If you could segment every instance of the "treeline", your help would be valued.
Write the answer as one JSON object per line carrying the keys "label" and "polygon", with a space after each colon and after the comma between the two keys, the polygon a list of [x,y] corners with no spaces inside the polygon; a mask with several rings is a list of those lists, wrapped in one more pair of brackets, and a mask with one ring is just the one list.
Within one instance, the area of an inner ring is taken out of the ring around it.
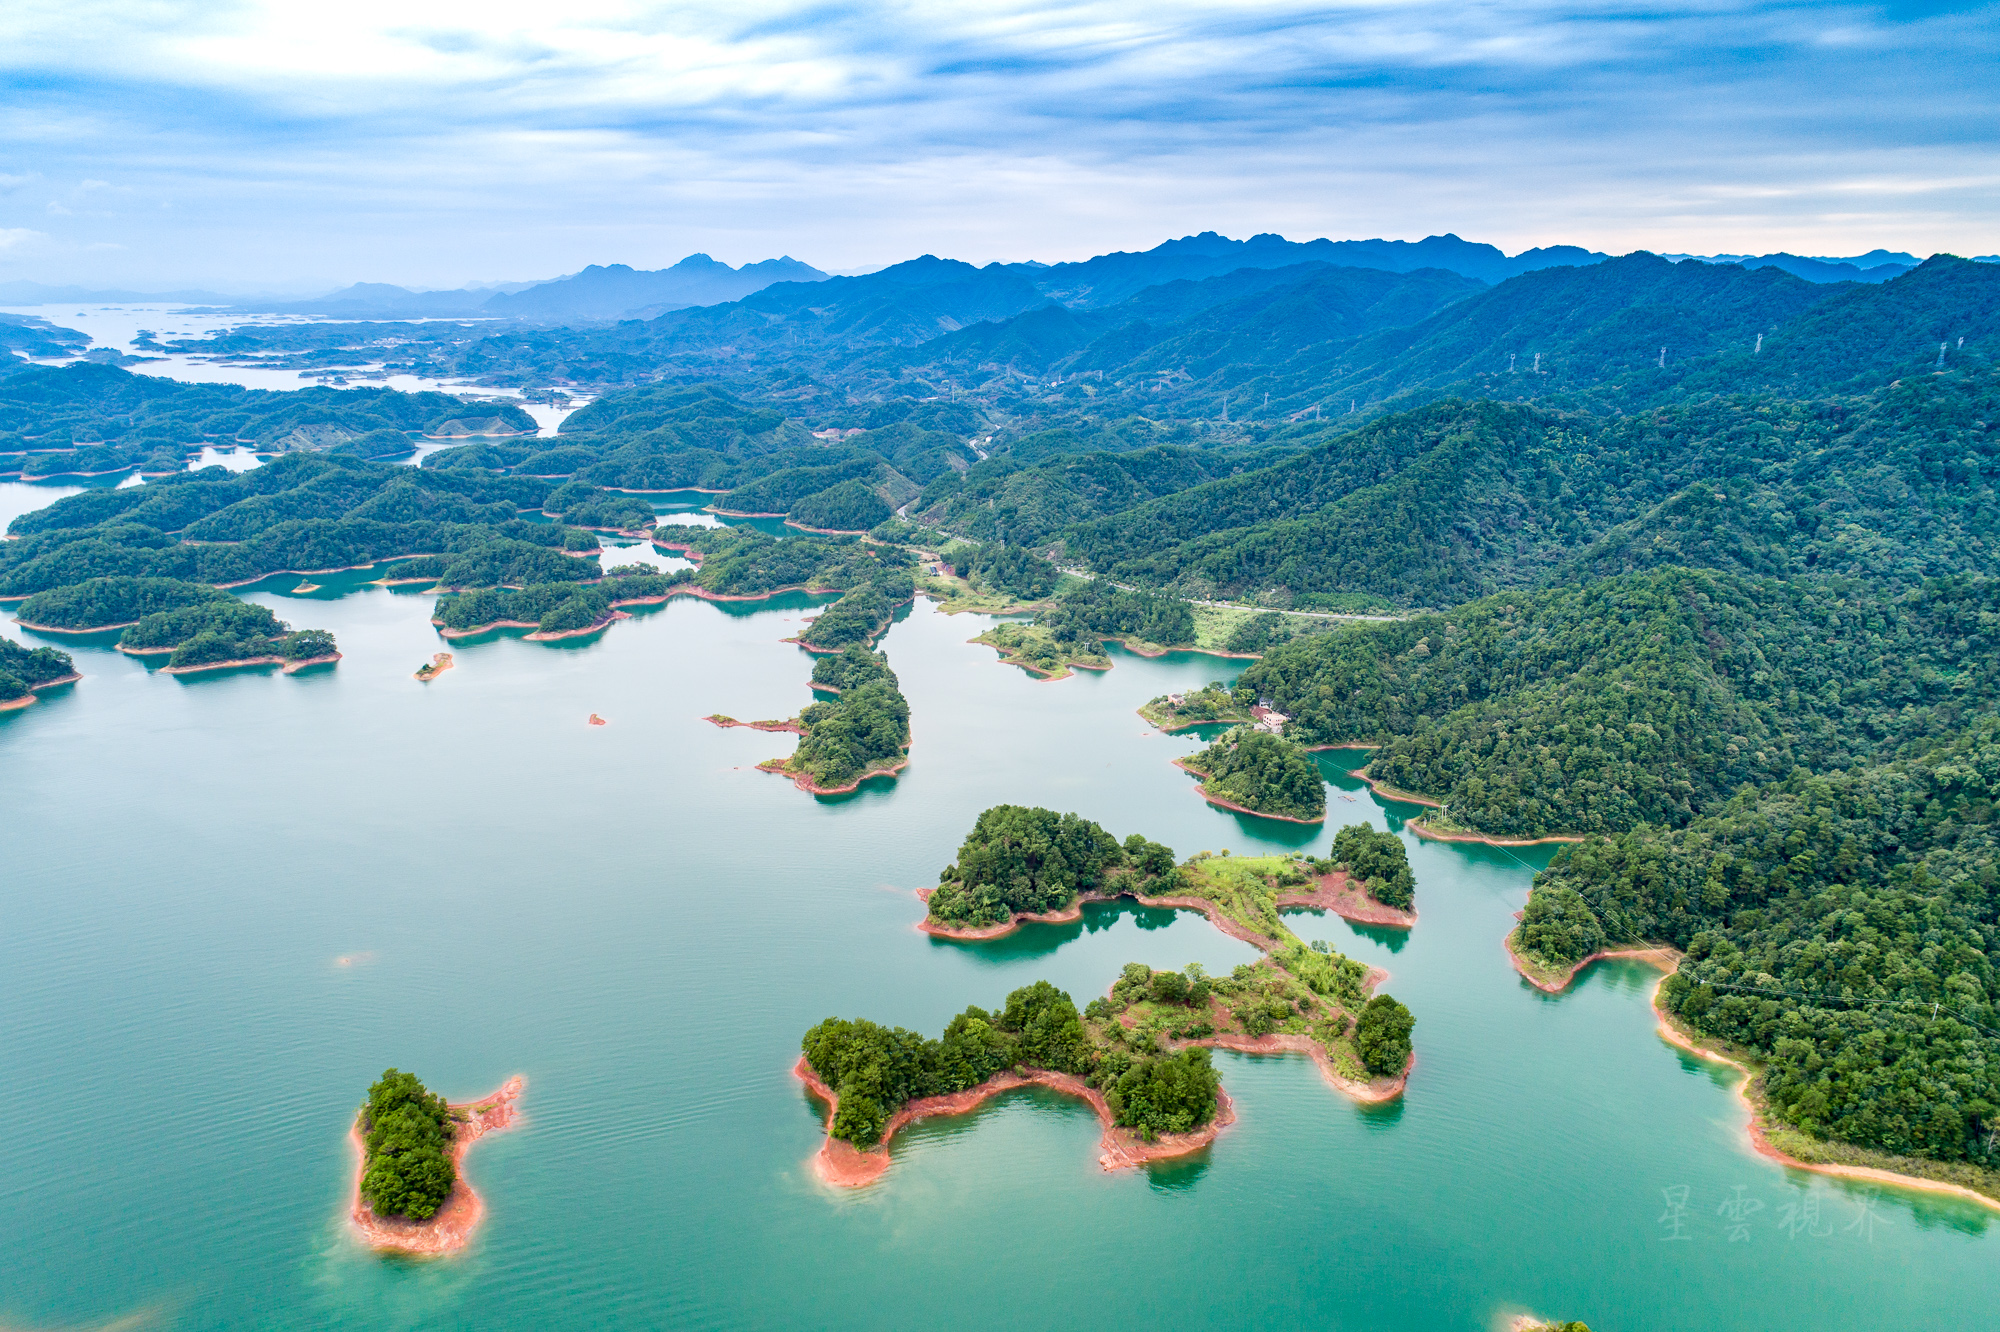
{"label": "treeline", "polygon": [[413,1075],[391,1068],[371,1087],[358,1124],[366,1150],[359,1194],[379,1218],[402,1217],[418,1222],[432,1218],[448,1197],[457,1181],[450,1145],[457,1126],[445,1098],[431,1092]]}
{"label": "treeline", "polygon": [[1120,588],[1102,580],[1082,580],[1063,592],[1052,605],[1037,612],[1034,625],[1064,642],[1093,642],[1111,638],[1126,639],[1163,646],[1192,644],[1196,632],[1191,608],[1182,600],[1135,589]]}
{"label": "treeline", "polygon": [[643,601],[667,596],[691,582],[692,572],[684,570],[668,574],[614,572],[599,583],[560,582],[534,584],[516,589],[494,587],[438,597],[431,621],[445,629],[461,633],[507,624],[530,624],[542,633],[565,633],[590,628],[609,621],[619,603]]}
{"label": "treeline", "polygon": [[812,687],[836,693],[877,681],[885,681],[892,685],[898,684],[894,675],[888,668],[885,657],[857,643],[848,645],[837,653],[817,656],[811,678]]}
{"label": "treeline", "polygon": [[1379,903],[1401,910],[1411,909],[1414,901],[1414,880],[1403,841],[1392,833],[1377,830],[1365,824],[1343,826],[1335,836],[1327,859],[1333,868],[1344,871]]}
{"label": "treeline", "polygon": [[26,624],[79,631],[129,624],[153,614],[180,610],[206,603],[234,601],[230,594],[216,587],[167,578],[105,577],[35,594],[17,607],[17,618]]}
{"label": "treeline", "polygon": [[14,701],[27,697],[38,687],[74,674],[73,660],[69,655],[48,647],[29,649],[11,639],[0,638],[0,702]]}
{"label": "treeline", "polygon": [[1325,783],[1316,764],[1303,748],[1278,736],[1252,727],[1238,727],[1222,735],[1202,751],[1181,760],[1184,766],[1203,776],[1202,789],[1223,800],[1258,813],[1316,822],[1325,816]]}
{"label": "treeline", "polygon": [[1044,808],[1001,805],[984,810],[962,844],[955,863],[944,869],[928,903],[928,916],[944,924],[978,926],[1007,921],[1014,913],[1044,913],[1065,909],[1079,894],[1101,889],[1114,871],[1126,870],[1142,879],[1170,874],[1174,868],[1174,852],[1135,833],[1122,845],[1099,825],[1073,813],[1060,814]]}
{"label": "treeline", "polygon": [[1276,647],[1238,679],[1293,719],[1288,733],[1311,744],[1379,744],[1367,771],[1396,787],[1444,800],[1450,819],[1483,832],[1522,835],[1620,831],[1646,823],[1677,826],[1714,807],[1743,785],[1774,781],[1801,763],[1820,772],[1948,734],[2000,696],[2000,579],[1946,579],[1893,598],[1853,584],[1759,579],[1710,571],[1666,569],[1599,580],[1583,587],[1491,597],[1444,613],[1344,629]]}
{"label": "treeline", "polygon": [[706,591],[721,596],[755,597],[790,588],[847,592],[886,574],[915,570],[915,556],[905,549],[867,544],[857,538],[807,536],[778,538],[752,528],[663,526],[654,531],[654,542],[689,551],[700,563],[694,579]]}
{"label": "treeline", "polygon": [[2000,723],[1987,717],[1952,742],[1918,757],[1815,776],[1802,771],[1735,797],[1681,829],[1646,828],[1565,848],[1537,878],[1520,939],[1552,961],[1575,960],[1603,942],[1664,941],[1687,954],[1661,991],[1661,1004],[1700,1034],[1745,1048],[1767,1065],[1761,1088],[1778,1118],[1812,1135],[1894,1153],[1996,1166],[1992,1132],[2000,1125],[2000,976],[1992,963],[2000,913]]}
{"label": "treeline", "polygon": [[866,1021],[829,1018],[807,1031],[801,1045],[807,1064],[840,1098],[829,1134],[865,1149],[879,1142],[890,1118],[911,1100],[968,1090],[1010,1067],[1029,1067],[1076,1075],[1103,1090],[1116,1122],[1149,1138],[1163,1132],[1185,1132],[1213,1119],[1220,1082],[1204,1049],[1140,1060],[1091,1040],[1071,996],[1042,980],[1011,992],[1001,1012],[970,1007],[949,1022],[940,1040]]}

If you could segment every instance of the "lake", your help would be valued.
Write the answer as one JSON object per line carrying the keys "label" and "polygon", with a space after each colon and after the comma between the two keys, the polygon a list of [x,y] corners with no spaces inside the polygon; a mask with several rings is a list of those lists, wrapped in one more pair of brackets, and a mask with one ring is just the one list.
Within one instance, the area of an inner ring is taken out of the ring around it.
{"label": "lake", "polygon": [[[1125,907],[971,946],[921,935],[915,889],[932,884],[981,809],[1003,802],[1049,805],[1192,852],[1319,851],[1343,821],[1400,829],[1414,808],[1380,802],[1344,772],[1360,755],[1322,755],[1331,790],[1324,832],[1212,810],[1170,761],[1200,741],[1155,733],[1133,710],[1153,695],[1235,675],[1243,663],[1181,653],[1042,684],[967,641],[991,621],[916,604],[883,641],[913,707],[914,759],[900,779],[817,800],[752,765],[789,750],[793,737],[712,727],[701,716],[785,717],[808,702],[809,656],[780,642],[821,599],[648,607],[589,642],[530,644],[509,633],[452,645],[458,668],[423,686],[409,674],[439,649],[427,594],[335,575],[304,597],[290,575],[246,592],[297,626],[332,629],[346,660],[293,678],[262,671],[180,679],[71,639],[83,682],[0,720],[6,875],[0,886],[0,1077],[16,1099],[0,1149],[0,1327],[458,1327],[1494,1329],[1519,1312],[1582,1318],[1602,1332],[1951,1327],[2000,1302],[2000,1247],[1980,1207],[1788,1172],[1750,1153],[1731,1076],[1660,1041],[1646,1001],[1658,974],[1640,964],[1598,964],[1564,997],[1543,996],[1513,974],[1501,944],[1545,855],[1409,838],[1422,921],[1408,936],[1305,915],[1294,928],[1392,974],[1385,987],[1415,1011],[1417,1066],[1402,1103],[1364,1110],[1330,1091],[1307,1059],[1216,1055],[1240,1121],[1197,1158],[1140,1171],[1099,1171],[1096,1119],[1083,1104],[1033,1090],[902,1134],[880,1184],[842,1194],[814,1179],[822,1118],[790,1073],[805,1028],[834,1013],[936,1032],[953,1013],[1044,977],[1086,1002],[1129,961],[1226,969],[1255,955],[1195,915]],[[466,1170],[490,1210],[470,1250],[438,1262],[384,1258],[357,1247],[342,1221],[353,1165],[345,1132],[369,1082],[393,1064],[458,1100],[526,1075],[525,1124],[474,1146]]]}

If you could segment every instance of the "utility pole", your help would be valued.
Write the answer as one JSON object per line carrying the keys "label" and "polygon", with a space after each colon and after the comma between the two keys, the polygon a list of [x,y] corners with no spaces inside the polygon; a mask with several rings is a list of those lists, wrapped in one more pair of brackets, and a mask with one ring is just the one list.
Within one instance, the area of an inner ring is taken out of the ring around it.
{"label": "utility pole", "polygon": [[1753,350],[1753,355],[1761,355],[1761,346],[1764,336],[1762,333],[1758,333],[1755,346]]}
{"label": "utility pole", "polygon": [[1515,373],[1515,364],[1517,357],[1517,353],[1510,353],[1509,374]]}
{"label": "utility pole", "polygon": [[1540,373],[1539,364],[1541,357],[1541,353],[1537,352],[1535,356],[1533,371],[1537,376]]}
{"label": "utility pole", "polygon": [[1660,350],[1658,364],[1659,368],[1664,369],[1664,365],[1667,348],[1663,346]]}
{"label": "utility pole", "polygon": [[1936,364],[1937,368],[1942,368],[1944,364],[1948,343],[1941,342],[1939,348],[1938,356]]}

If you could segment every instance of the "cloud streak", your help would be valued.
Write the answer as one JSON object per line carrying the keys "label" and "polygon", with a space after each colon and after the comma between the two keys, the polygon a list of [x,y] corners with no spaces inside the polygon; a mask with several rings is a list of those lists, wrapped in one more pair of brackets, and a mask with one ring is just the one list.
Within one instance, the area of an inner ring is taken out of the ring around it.
{"label": "cloud streak", "polygon": [[[788,251],[827,267],[859,267],[929,250],[972,258],[1072,258],[1198,229],[1411,237],[1449,229],[1517,248],[1549,242],[1696,250],[2000,249],[1995,67],[2000,37],[1994,6],[1702,4],[1668,12],[1629,4],[899,4],[515,4],[359,2],[334,19],[295,5],[17,1],[0,14],[0,62],[13,93],[0,118],[9,176],[28,180],[0,197],[0,223],[50,230],[49,280],[85,280],[83,245],[120,243],[118,281],[457,280],[541,275],[603,260],[658,264],[700,248],[736,262]],[[114,186],[79,197],[85,178]]]}

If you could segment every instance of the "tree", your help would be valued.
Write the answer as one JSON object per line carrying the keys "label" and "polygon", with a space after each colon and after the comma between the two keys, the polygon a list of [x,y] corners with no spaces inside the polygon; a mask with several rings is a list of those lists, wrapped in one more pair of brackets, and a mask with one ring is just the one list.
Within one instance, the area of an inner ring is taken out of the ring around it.
{"label": "tree", "polygon": [[1390,996],[1380,995],[1370,999],[1363,1009],[1356,1026],[1355,1042],[1368,1071],[1377,1076],[1396,1076],[1402,1074],[1408,1064],[1412,1049],[1410,1038],[1416,1020],[1406,1007]]}

